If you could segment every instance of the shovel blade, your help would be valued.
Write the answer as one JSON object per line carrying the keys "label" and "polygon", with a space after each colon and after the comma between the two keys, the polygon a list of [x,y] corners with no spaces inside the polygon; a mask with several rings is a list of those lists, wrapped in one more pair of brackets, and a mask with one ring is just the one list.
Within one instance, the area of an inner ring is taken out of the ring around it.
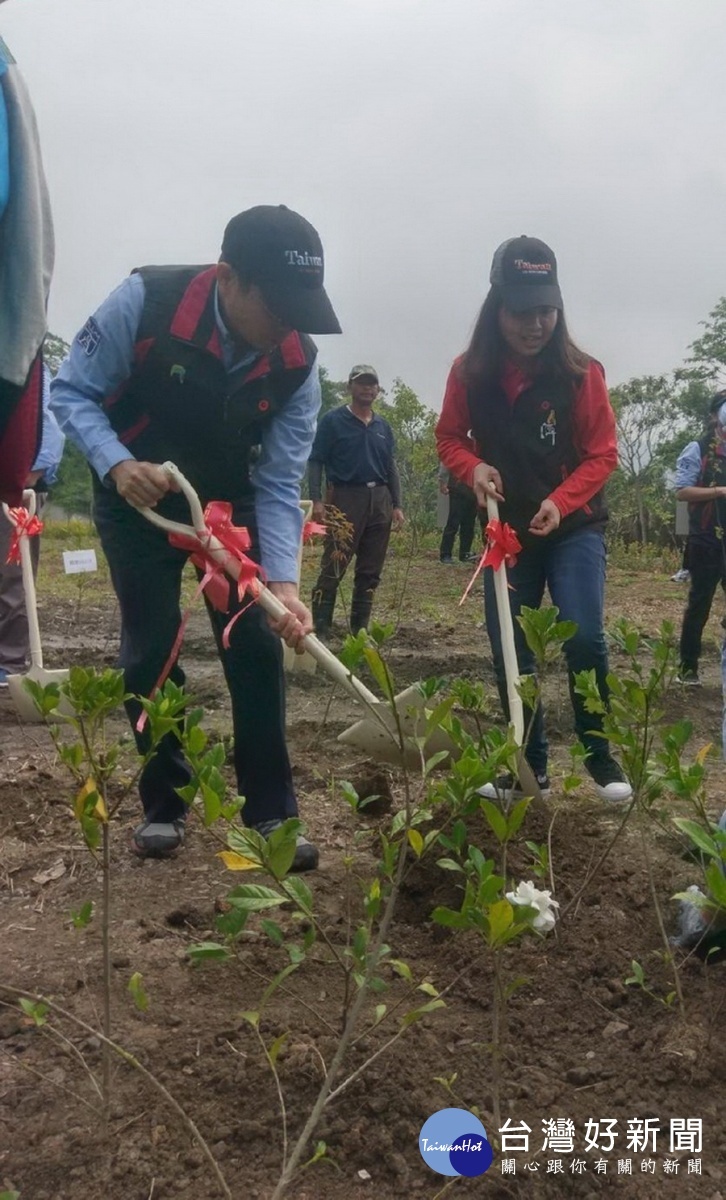
{"label": "shovel blade", "polygon": [[[422,752],[411,738],[423,736],[425,729],[425,717],[422,711],[428,702],[415,685],[395,697],[394,703],[398,721],[390,706],[382,702],[375,706],[375,713],[360,720],[339,735],[338,741],[355,749],[378,761],[415,770],[421,767]],[[437,728],[426,741],[423,752],[425,759],[440,751],[445,751],[454,758],[457,752],[453,742],[443,730]],[[402,750],[398,722],[404,737]]]}
{"label": "shovel blade", "polygon": [[[32,666],[27,672],[22,674],[9,675],[7,680],[9,693],[19,718],[23,721],[29,723],[42,723],[44,719],[36,707],[32,697],[23,685],[25,680],[31,680],[43,686],[55,683],[60,685],[68,679],[69,674],[68,670],[62,669],[49,670],[36,666]],[[67,699],[62,696],[57,712],[63,715],[72,715],[73,710]]]}

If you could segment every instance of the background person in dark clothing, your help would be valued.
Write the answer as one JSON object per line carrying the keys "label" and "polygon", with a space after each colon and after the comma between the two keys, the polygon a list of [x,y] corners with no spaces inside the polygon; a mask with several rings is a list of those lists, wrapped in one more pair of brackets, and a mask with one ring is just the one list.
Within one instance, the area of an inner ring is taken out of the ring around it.
{"label": "background person in dark clothing", "polygon": [[716,590],[719,583],[726,594],[726,546],[723,541],[726,528],[726,389],[715,394],[710,404],[708,428],[701,440],[689,443],[678,457],[675,483],[677,500],[687,501],[689,508],[689,532],[686,550],[690,581],[690,588],[681,629],[679,682],[694,687],[700,683],[698,672],[703,630],[708,619]]}
{"label": "background person in dark clothing", "polygon": [[449,512],[442,534],[439,553],[441,564],[453,564],[452,554],[457,532],[459,539],[459,561],[465,563],[476,558],[471,552],[477,513],[477,503],[472,489],[460,481],[442,464],[439,469],[439,491],[449,499]]}
{"label": "background person in dark clothing", "polygon": [[330,530],[325,540],[319,577],[313,591],[312,608],[315,632],[324,637],[330,633],[338,587],[354,554],[356,558],[350,625],[353,633],[367,626],[371,614],[374,594],[379,584],[392,527],[398,529],[404,524],[400,479],[395,460],[394,436],[390,424],[372,410],[380,389],[377,373],[370,365],[358,365],[351,370],[348,383],[351,402],[325,414],[320,421],[310,458],[309,478],[314,520],[325,520],[325,504],[322,498],[322,474],[324,469],[327,483],[325,501],[342,512],[352,527],[352,538],[344,545]]}

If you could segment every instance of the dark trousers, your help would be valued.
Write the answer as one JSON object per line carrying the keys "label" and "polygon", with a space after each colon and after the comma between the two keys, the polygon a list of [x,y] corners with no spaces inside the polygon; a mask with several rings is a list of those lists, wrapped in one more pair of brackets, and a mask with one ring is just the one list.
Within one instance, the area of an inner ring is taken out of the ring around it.
{"label": "dark trousers", "polygon": [[[539,608],[547,585],[553,604],[559,608],[559,620],[577,622],[577,633],[564,644],[576,733],[593,757],[603,757],[609,754],[608,742],[593,733],[602,729],[601,717],[585,712],[583,699],[574,692],[573,674],[594,668],[601,697],[607,699],[608,659],[603,627],[604,591],[606,555],[603,531],[582,527],[558,540],[544,539],[522,551],[515,566],[506,570],[520,674],[535,674],[535,661],[517,619],[522,607]],[[484,570],[485,584],[485,612],[499,694],[507,720],[509,714],[501,639],[492,569]],[[527,759],[535,773],[543,773],[547,769],[548,745],[544,729],[542,706],[538,705],[526,748]],[[525,708],[525,729],[531,724],[532,712]]]}
{"label": "dark trousers", "polygon": [[449,515],[443,531],[440,547],[440,559],[451,559],[455,539],[458,532],[459,538],[459,559],[465,562],[471,550],[477,513],[477,501],[472,491],[452,487],[449,491]]}
{"label": "dark trousers", "polygon": [[687,546],[687,560],[690,573],[690,587],[682,624],[680,643],[680,658],[682,670],[696,674],[701,653],[703,630],[708,619],[716,590],[719,583],[726,594],[726,547],[719,538],[712,543],[689,538]]}
{"label": "dark trousers", "polygon": [[378,587],[390,537],[392,518],[392,504],[390,492],[386,484],[373,487],[364,486],[333,486],[327,497],[327,502],[336,507],[344,514],[351,527],[352,537],[345,544],[329,534],[325,540],[319,576],[313,594],[314,604],[318,610],[323,609],[331,620],[338,587],[354,555],[356,560],[351,615],[351,624],[355,630],[366,624],[371,611],[374,593]]}
{"label": "dark trousers", "polygon": [[[207,606],[220,659],[231,698],[234,739],[234,763],[239,794],[246,798],[242,816],[246,824],[298,815],[285,736],[285,694],[281,644],[258,605],[252,604],[235,623],[228,651],[222,648],[222,630],[239,607],[235,592],[227,615]],[[121,643],[118,664],[124,670],[127,691],[148,697],[172,649],[181,621],[180,600],[181,576],[188,554],[169,545],[166,535],[114,494],[96,500],[94,516],[121,610]],[[139,791],[147,819],[166,823],[186,814],[187,807],[174,790],[189,782],[190,771],[175,735],[166,735],[140,778]],[[148,748],[148,731],[139,734],[135,727],[142,707],[133,699],[126,706],[140,753]],[[186,677],[177,661],[168,676],[181,687]],[[188,514],[177,517],[188,524]]]}

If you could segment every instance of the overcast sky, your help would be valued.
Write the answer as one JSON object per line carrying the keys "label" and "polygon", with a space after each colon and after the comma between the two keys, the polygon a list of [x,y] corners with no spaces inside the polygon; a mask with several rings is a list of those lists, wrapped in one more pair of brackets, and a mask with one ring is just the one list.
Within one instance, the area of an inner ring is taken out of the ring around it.
{"label": "overcast sky", "polygon": [[319,337],[321,361],[337,379],[359,360],[375,364],[386,387],[399,375],[437,410],[451,359],[464,347],[487,288],[491,256],[499,241],[523,233],[544,238],[557,254],[568,320],[578,342],[604,362],[610,383],[678,366],[707,315],[726,290],[726,4],[720,0],[9,0],[0,7],[0,30],[26,77],[38,116],[56,223],[57,255],[50,310],[51,329],[69,339],[116,283],[137,264],[214,261],[224,225],[232,214],[258,203],[285,203],[301,212],[319,229],[326,252],[326,285],[344,329],[342,337]]}

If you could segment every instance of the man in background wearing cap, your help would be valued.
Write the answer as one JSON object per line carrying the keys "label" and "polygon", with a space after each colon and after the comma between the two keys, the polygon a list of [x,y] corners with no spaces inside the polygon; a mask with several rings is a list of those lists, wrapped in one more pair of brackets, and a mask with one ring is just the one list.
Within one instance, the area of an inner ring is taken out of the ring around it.
{"label": "man in background wearing cap", "polygon": [[724,531],[726,527],[726,403],[726,389],[715,394],[709,406],[707,430],[700,440],[688,443],[677,459],[675,487],[677,499],[689,503],[689,531],[686,549],[686,559],[690,573],[690,588],[681,629],[679,683],[697,687],[700,682],[698,671],[703,631],[709,616],[716,589],[719,583],[726,594],[726,546],[724,542]]}
{"label": "man in background wearing cap", "polygon": [[354,554],[356,558],[350,625],[353,634],[367,626],[371,615],[374,594],[379,584],[392,526],[399,529],[405,521],[401,506],[401,485],[395,458],[394,436],[390,424],[372,410],[380,389],[377,371],[365,363],[351,369],[348,382],[350,403],[327,412],[320,421],[310,458],[309,480],[314,520],[324,520],[325,506],[322,497],[322,473],[324,468],[327,483],[326,502],[341,511],[352,528],[351,538],[343,542],[332,530],[326,537],[319,576],[313,592],[313,615],[316,633],[323,638],[330,634],[338,586]]}
{"label": "man in background wearing cap", "polygon": [[[222,630],[240,606],[232,589],[228,615],[208,607],[232,702],[235,766],[239,791],[245,798],[243,819],[266,836],[298,811],[285,737],[281,636],[294,648],[312,627],[311,615],[297,595],[297,563],[301,529],[299,486],[313,439],[320,398],[315,347],[307,333],[337,333],[341,330],[323,286],[323,249],[316,231],[305,219],[283,206],[259,206],[233,217],[225,231],[220,262],[208,267],[146,267],[135,271],[106,300],[78,334],[52,388],[52,405],[62,428],[86,456],[92,468],[95,520],[121,610],[120,660],[128,692],[149,696],[171,652],[180,624],[180,577],[189,553],[176,548],[136,510],[151,505],[165,517],[189,523],[188,504],[174,490],[160,463],[174,460],[205,502],[218,499],[232,503],[234,524],[248,527],[268,585],[289,610],[286,617],[271,623],[256,605],[249,606],[234,626],[229,649],[222,648]],[[140,856],[171,854],[183,844],[186,806],[175,790],[189,782],[190,772],[175,736],[169,734],[143,772],[139,789],[146,817],[133,836],[132,847]],[[307,870],[317,866],[318,851],[301,836],[292,869]],[[134,699],[126,705],[140,751],[146,750],[148,734],[135,731],[141,705]],[[183,685],[184,673],[175,662],[169,678]]]}

